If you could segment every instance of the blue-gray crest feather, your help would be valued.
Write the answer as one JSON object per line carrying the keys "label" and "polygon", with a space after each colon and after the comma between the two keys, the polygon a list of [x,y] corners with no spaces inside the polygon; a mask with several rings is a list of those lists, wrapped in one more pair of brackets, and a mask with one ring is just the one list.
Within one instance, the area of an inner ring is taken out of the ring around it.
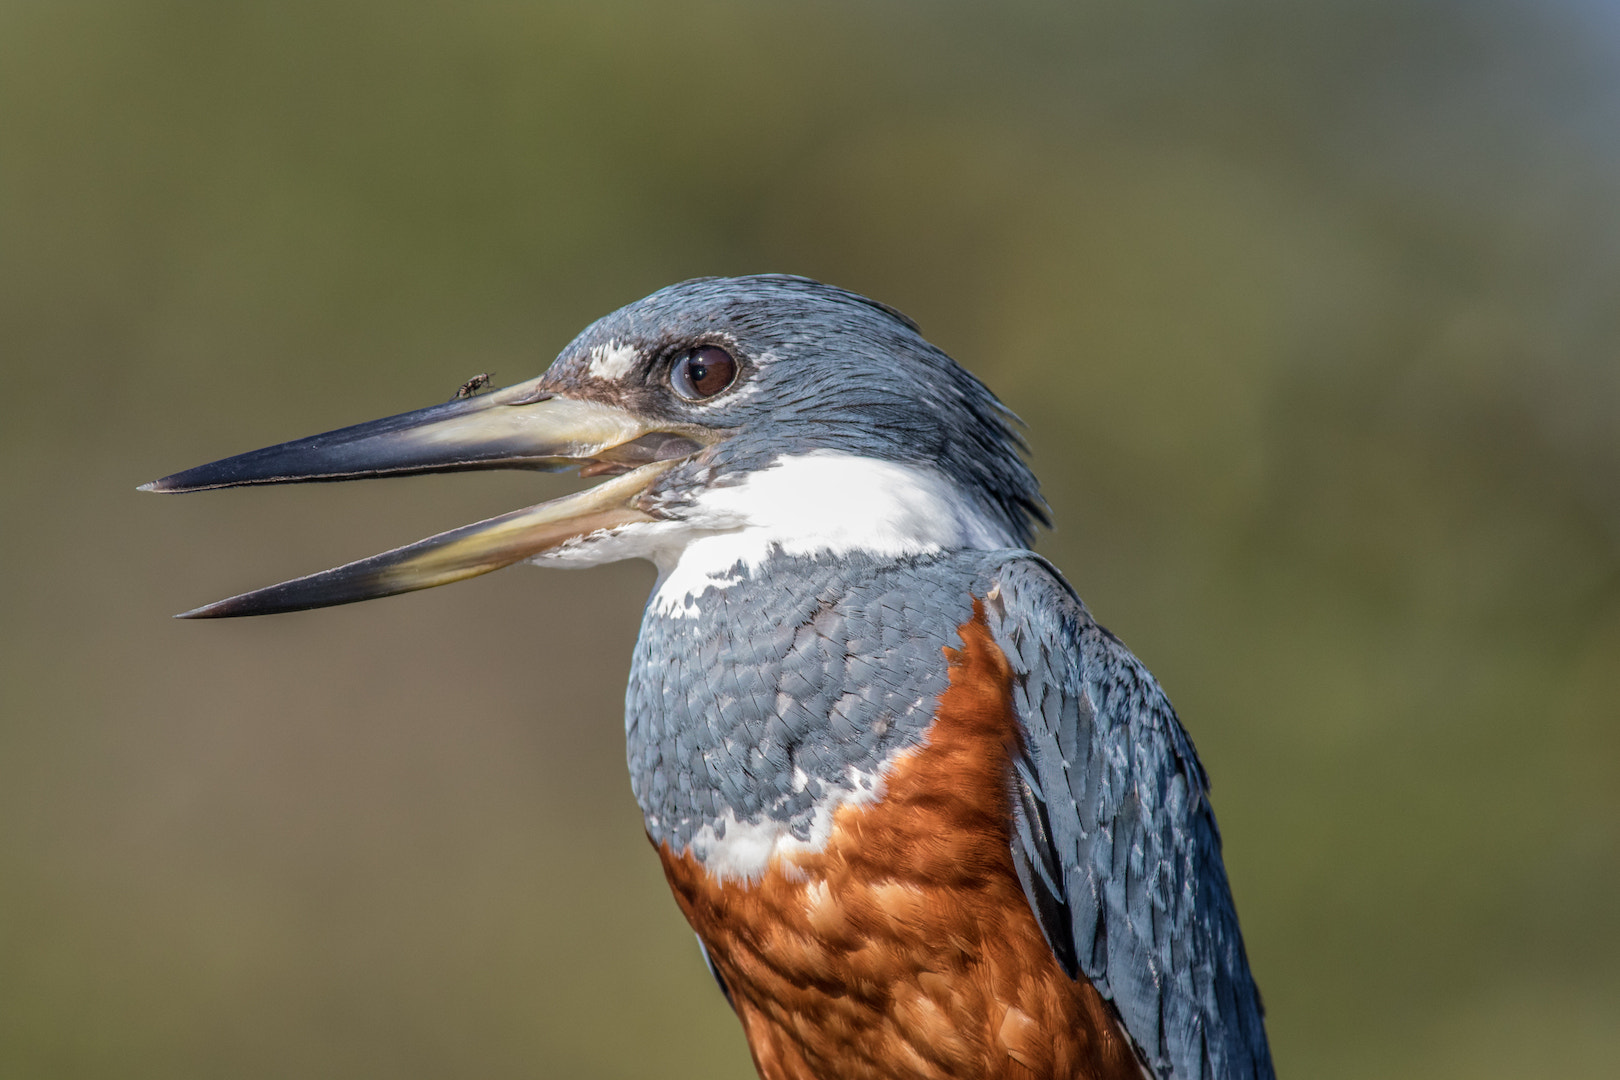
{"label": "blue-gray crest feather", "polygon": [[[745,473],[766,467],[780,454],[828,450],[925,467],[941,472],[1021,545],[1031,543],[1035,526],[1049,523],[1037,480],[1024,459],[1027,448],[1017,429],[1018,421],[982,382],[921,336],[914,322],[894,309],[857,294],[806,278],[775,274],[691,280],[664,288],[595,322],[564,350],[552,372],[564,381],[585,369],[591,349],[612,342],[628,343],[652,358],[692,342],[718,339],[749,362],[754,392],[737,392],[704,404],[702,423],[737,431],[714,451],[714,466],[722,472]],[[651,416],[673,407],[663,393],[636,398],[631,404]]]}

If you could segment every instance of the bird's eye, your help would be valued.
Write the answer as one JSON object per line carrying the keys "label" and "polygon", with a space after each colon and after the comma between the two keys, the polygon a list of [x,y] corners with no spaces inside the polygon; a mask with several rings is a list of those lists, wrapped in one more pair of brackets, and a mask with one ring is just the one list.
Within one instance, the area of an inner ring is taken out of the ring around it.
{"label": "bird's eye", "polygon": [[677,360],[671,369],[670,380],[673,388],[684,400],[695,401],[711,398],[727,389],[736,378],[737,364],[733,357],[719,346],[702,346],[688,351]]}

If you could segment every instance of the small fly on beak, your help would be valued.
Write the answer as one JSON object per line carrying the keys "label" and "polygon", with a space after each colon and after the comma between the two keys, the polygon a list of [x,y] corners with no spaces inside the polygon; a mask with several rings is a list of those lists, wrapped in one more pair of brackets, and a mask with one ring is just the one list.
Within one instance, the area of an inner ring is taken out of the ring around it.
{"label": "small fly on beak", "polygon": [[232,597],[183,613],[179,618],[214,618],[268,614],[336,605],[423,589],[480,575],[547,552],[577,538],[658,519],[638,502],[655,479],[717,437],[714,431],[690,425],[654,424],[616,406],[547,391],[539,378],[495,391],[234,456],[143,484],[139,490],[172,493],[262,484],[332,481],[484,469],[561,470],[578,466],[584,476],[608,475],[612,478],[588,490],[471,524],[357,562]]}

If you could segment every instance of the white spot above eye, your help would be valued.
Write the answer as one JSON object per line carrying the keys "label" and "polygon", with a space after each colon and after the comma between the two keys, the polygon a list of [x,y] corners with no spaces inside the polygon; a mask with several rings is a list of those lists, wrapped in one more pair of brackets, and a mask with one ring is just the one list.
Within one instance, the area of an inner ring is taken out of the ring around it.
{"label": "white spot above eye", "polygon": [[593,346],[589,353],[588,371],[590,375],[605,380],[617,380],[628,374],[640,356],[640,351],[615,339],[604,344]]}

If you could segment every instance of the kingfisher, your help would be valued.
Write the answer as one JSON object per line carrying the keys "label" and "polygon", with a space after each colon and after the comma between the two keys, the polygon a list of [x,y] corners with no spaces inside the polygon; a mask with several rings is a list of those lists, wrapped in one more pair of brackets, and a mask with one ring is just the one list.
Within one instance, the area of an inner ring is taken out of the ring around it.
{"label": "kingfisher", "polygon": [[1230,1080],[1274,1077],[1260,998],[1246,958],[1204,770],[1166,695],[1142,663],[1095,620],[1058,569],[1029,547],[1047,512],[1014,417],[988,389],[889,305],[799,276],[694,279],[662,289],[591,324],[533,380],[220,460],[142,486],[159,492],[486,469],[576,469],[598,485],[368,558],[193,609],[182,619],[264,615],[352,602],[436,586],[523,562],[562,568],[646,558],[658,571],[636,643],[624,704],[628,767],[649,839],[764,1080]]}

